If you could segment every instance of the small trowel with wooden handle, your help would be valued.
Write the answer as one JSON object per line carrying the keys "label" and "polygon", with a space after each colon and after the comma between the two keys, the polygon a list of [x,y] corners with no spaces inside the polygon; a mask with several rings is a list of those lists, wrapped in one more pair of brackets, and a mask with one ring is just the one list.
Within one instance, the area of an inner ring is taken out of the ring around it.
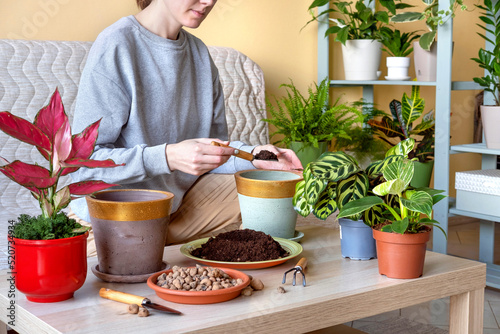
{"label": "small trowel with wooden handle", "polygon": [[[241,150],[235,149],[235,153],[233,155],[242,159],[249,160],[247,161],[252,161],[256,159],[259,160],[265,160],[278,161],[277,158],[273,158],[276,157],[274,154],[275,153],[267,152],[275,156],[274,157],[270,159],[263,159],[263,158]],[[211,145],[216,146],[222,147],[233,148],[233,147],[213,141],[212,140]]]}
{"label": "small trowel with wooden handle", "polygon": [[144,307],[153,309],[164,312],[179,315],[183,314],[181,312],[176,310],[156,303],[152,303],[150,299],[143,297],[118,291],[105,288],[100,288],[99,295],[104,298],[124,303],[129,304],[136,304]]}

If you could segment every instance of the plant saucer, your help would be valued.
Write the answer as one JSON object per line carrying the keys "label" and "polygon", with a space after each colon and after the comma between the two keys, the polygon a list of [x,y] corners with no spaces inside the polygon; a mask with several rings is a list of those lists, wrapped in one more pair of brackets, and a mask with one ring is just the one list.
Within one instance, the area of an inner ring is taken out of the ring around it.
{"label": "plant saucer", "polygon": [[389,81],[407,81],[411,79],[411,77],[409,76],[396,78],[392,78],[387,76],[385,76],[385,79]]}
{"label": "plant saucer", "polygon": [[289,240],[297,242],[300,242],[303,237],[304,237],[304,233],[300,231],[296,230],[295,231],[294,236],[291,238],[286,238]]}
{"label": "plant saucer", "polygon": [[[141,274],[137,275],[117,275],[105,273],[99,271],[99,265],[97,264],[93,266],[92,265],[91,269],[94,275],[100,279],[106,282],[115,283],[141,283],[146,282],[149,277],[154,273]],[[170,265],[163,261],[162,263],[162,267],[160,271],[166,270],[170,268]]]}

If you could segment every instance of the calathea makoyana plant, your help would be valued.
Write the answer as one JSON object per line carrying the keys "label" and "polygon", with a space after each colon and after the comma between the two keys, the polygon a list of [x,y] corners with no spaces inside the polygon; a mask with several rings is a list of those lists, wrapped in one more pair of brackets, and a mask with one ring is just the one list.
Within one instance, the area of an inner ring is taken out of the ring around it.
{"label": "calathea makoyana plant", "polygon": [[[391,232],[403,234],[408,233],[418,233],[428,226],[434,226],[438,228],[446,235],[445,231],[440,227],[438,222],[432,218],[433,206],[438,202],[447,196],[441,194],[445,191],[428,188],[421,188],[415,189],[409,185],[414,175],[414,165],[408,157],[408,153],[413,150],[415,144],[414,140],[410,138],[402,142],[397,149],[401,151],[403,159],[398,159],[390,163],[383,168],[383,182],[373,188],[373,193],[377,196],[367,196],[348,203],[339,210],[338,218],[349,217],[353,216],[374,208],[378,208],[382,214],[385,224],[380,230],[384,232]],[[395,199],[391,204],[384,200],[385,196],[396,196]]]}
{"label": "calathea makoyana plant", "polygon": [[13,236],[18,238],[35,240],[40,239],[54,239],[73,236],[83,233],[87,230],[72,219],[68,219],[61,210],[68,206],[73,196],[84,196],[117,185],[93,180],[72,183],[58,190],[58,183],[61,177],[76,171],[81,167],[93,168],[100,167],[111,167],[122,166],[116,164],[110,159],[102,161],[90,159],[97,137],[100,120],[90,125],[79,134],[72,135],[69,120],[66,113],[59,93],[56,89],[48,105],[40,109],[32,123],[7,111],[0,112],[0,130],[14,138],[36,147],[40,153],[48,162],[48,169],[36,163],[30,164],[17,160],[10,162],[0,156],[0,171],[12,180],[30,191],[34,198],[38,201],[42,214],[36,218],[22,213],[18,218],[18,222],[15,226]]}
{"label": "calathea makoyana plant", "polygon": [[[308,164],[304,170],[303,179],[296,186],[296,190],[293,200],[295,210],[304,217],[312,213],[318,218],[324,220],[337,210],[342,208],[350,202],[372,195],[372,189],[382,182],[382,173],[386,166],[403,159],[404,157],[400,148],[401,143],[390,149],[384,159],[372,163],[364,170],[360,167],[356,159],[342,151],[332,152],[326,152],[315,161]],[[366,225],[373,226],[384,221],[382,208],[375,207],[359,211],[347,218],[354,220],[362,219]],[[388,196],[384,200],[388,202],[392,202],[393,196]]]}

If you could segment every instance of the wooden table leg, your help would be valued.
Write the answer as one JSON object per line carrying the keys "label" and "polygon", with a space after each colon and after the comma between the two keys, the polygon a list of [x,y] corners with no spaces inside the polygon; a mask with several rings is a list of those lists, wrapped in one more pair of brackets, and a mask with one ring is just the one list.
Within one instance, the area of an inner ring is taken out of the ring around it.
{"label": "wooden table leg", "polygon": [[470,334],[483,333],[484,296],[484,288],[456,295],[450,297],[450,334]]}

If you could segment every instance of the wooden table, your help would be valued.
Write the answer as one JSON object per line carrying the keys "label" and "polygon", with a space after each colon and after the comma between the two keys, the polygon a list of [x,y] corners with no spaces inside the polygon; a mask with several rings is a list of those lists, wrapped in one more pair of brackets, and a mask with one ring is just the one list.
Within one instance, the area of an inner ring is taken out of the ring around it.
{"label": "wooden table", "polygon": [[[280,284],[284,273],[288,269],[293,268],[300,257],[275,267],[245,272],[261,279],[265,285],[265,289],[247,297],[242,296],[227,302],[205,305],[192,305],[176,304],[159,299],[146,284],[122,284],[102,282],[91,273],[90,267],[96,263],[96,258],[89,259],[89,273],[83,287],[75,293],[74,298],[63,302],[44,304],[30,302],[17,290],[15,298],[15,330],[20,333],[148,333],[187,332],[208,333],[299,333],[311,331],[444,297],[450,296],[450,333],[482,333],[484,294],[486,267],[483,263],[427,251],[423,277],[418,279],[406,280],[390,279],[378,274],[377,260],[363,261],[352,261],[341,256],[338,230],[312,226],[298,228],[305,233],[302,243],[305,251],[301,254],[309,259],[306,271],[307,287],[298,284],[292,287],[290,276],[285,285]],[[164,314],[153,311],[149,317],[142,318],[126,313],[126,305],[98,297],[98,289],[105,287],[148,297],[153,301],[179,310],[185,314],[180,316]],[[0,273],[0,321],[8,323],[7,310],[11,300],[8,296],[8,277],[5,271]],[[192,266],[194,262],[180,254],[178,246],[166,247],[164,260],[173,265]],[[277,292],[277,286],[284,286],[287,292],[283,294]]]}

